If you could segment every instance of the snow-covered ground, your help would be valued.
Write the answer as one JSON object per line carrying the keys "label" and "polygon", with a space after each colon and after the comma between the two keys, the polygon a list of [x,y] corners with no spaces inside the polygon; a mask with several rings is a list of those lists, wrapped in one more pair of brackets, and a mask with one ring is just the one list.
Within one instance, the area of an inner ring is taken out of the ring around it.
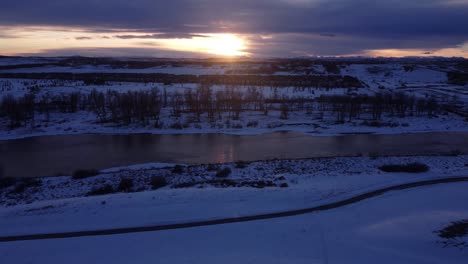
{"label": "snow-covered ground", "polygon": [[[314,113],[310,114],[303,112],[290,112],[288,120],[280,119],[280,111],[271,111],[266,115],[259,112],[241,112],[239,120],[231,120],[226,113],[222,120],[218,120],[214,124],[210,124],[207,114],[201,115],[201,122],[192,122],[193,114],[183,114],[178,119],[171,116],[170,109],[165,109],[160,116],[161,128],[156,128],[152,125],[142,125],[138,124],[122,125],[110,123],[97,123],[95,114],[85,111],[74,113],[51,113],[47,123],[44,115],[38,115],[33,129],[29,126],[9,130],[7,120],[0,119],[0,140],[16,139],[37,136],[84,134],[129,134],[138,133],[161,134],[187,134],[218,133],[238,135],[248,135],[263,134],[280,131],[291,131],[298,132],[313,136],[329,136],[354,133],[387,134],[442,132],[468,132],[468,123],[464,118],[450,113],[430,118],[423,116],[403,117],[405,118],[384,116],[380,127],[365,125],[366,119],[340,124],[335,123],[336,117],[330,113],[318,118]],[[173,128],[174,125],[180,125],[184,128]]]}
{"label": "snow-covered ground", "polygon": [[[375,133],[384,134],[451,131],[468,131],[468,126],[465,118],[450,113],[431,118],[424,116],[408,116],[403,118],[384,116],[381,122],[385,125],[378,127],[370,127],[362,124],[367,120],[364,114],[363,119],[336,125],[336,118],[334,114],[325,111],[323,117],[320,110],[291,111],[287,120],[280,119],[280,110],[270,110],[266,115],[260,111],[245,111],[241,113],[239,120],[230,120],[226,114],[222,119],[211,125],[206,113],[202,115],[201,122],[192,122],[193,114],[183,113],[178,119],[172,116],[170,106],[162,109],[160,118],[161,128],[156,128],[152,125],[144,125],[136,124],[122,126],[110,123],[104,124],[96,123],[97,118],[95,114],[87,111],[72,113],[51,113],[47,122],[45,115],[37,114],[34,127],[28,126],[10,130],[6,118],[0,118],[0,140],[36,136],[91,133],[110,134],[144,133],[163,134],[209,133],[244,134],[256,134],[287,130],[300,132],[315,136],[320,135],[336,135],[342,133]],[[47,97],[74,92],[88,94],[94,89],[105,91],[109,90],[121,92],[159,89],[161,93],[167,92],[169,95],[195,89],[199,86],[195,84],[178,84],[165,86],[155,83],[125,83],[117,82],[102,86],[86,86],[81,82],[69,81],[5,79],[0,81],[0,89],[3,95],[10,94],[17,97],[23,96],[33,90],[38,98]],[[325,95],[334,95],[347,94],[351,90],[344,88],[328,89],[324,88],[266,87],[256,87],[263,96],[268,97],[275,95],[279,98],[286,96],[293,98],[299,97],[312,99]],[[413,88],[404,89],[416,94],[421,97],[426,97],[427,93],[440,92],[442,88]],[[445,87],[446,100],[452,100],[453,93],[458,92],[459,87]],[[462,93],[456,98],[463,104],[468,105],[468,96]],[[358,93],[371,95],[376,92],[370,88],[361,88]],[[213,93],[229,88],[218,85],[211,88]],[[237,87],[236,90],[246,94],[251,87]],[[184,125],[184,129],[171,129],[174,124]]]}
{"label": "snow-covered ground", "polygon": [[[281,120],[279,109],[271,110],[266,116],[261,112],[242,112],[240,120],[235,121],[224,118],[213,124],[209,123],[205,113],[200,123],[190,122],[191,114],[184,114],[179,118],[172,117],[170,106],[162,109],[161,117],[162,127],[156,128],[152,125],[119,126],[112,124],[96,124],[96,116],[89,112],[82,112],[66,114],[52,113],[48,122],[44,121],[45,117],[38,115],[34,128],[26,127],[10,130],[5,119],[0,119],[0,139],[10,139],[34,136],[91,133],[109,133],[116,134],[139,133],[170,134],[198,133],[255,134],[286,130],[305,133],[312,135],[336,135],[342,133],[377,133],[381,134],[456,131],[468,131],[467,118],[451,113],[431,118],[424,116],[414,116],[399,118],[384,115],[381,127],[370,127],[363,124],[367,117],[343,124],[335,124],[336,117],[325,111],[323,118],[319,117],[321,113],[318,109],[291,112],[288,120]],[[325,95],[371,95],[384,92],[404,92],[417,98],[426,98],[435,97],[440,102],[450,105],[462,105],[468,111],[468,86],[449,85],[446,71],[451,67],[440,67],[435,60],[434,65],[416,64],[407,65],[390,60],[384,64],[352,64],[340,66],[340,74],[353,76],[362,81],[365,87],[357,89],[340,88],[294,87],[256,87],[238,86],[233,89],[244,94],[254,87],[264,97],[313,99]],[[0,95],[11,95],[19,97],[31,92],[38,98],[78,92],[88,94],[94,89],[101,91],[114,91],[123,92],[156,89],[169,95],[195,89],[200,85],[194,84],[178,84],[111,82],[105,85],[86,85],[80,81],[10,79],[0,79]],[[50,66],[34,68],[7,69],[0,72],[108,72],[194,74],[230,74],[245,70],[257,70],[264,66],[253,62],[248,64],[215,63],[211,65],[196,64],[176,65],[168,64],[150,68],[137,69],[119,68],[107,65]],[[325,75],[329,74],[323,66],[318,64],[303,68],[296,68],[288,72],[281,63],[275,74],[316,74]],[[221,85],[215,85],[210,88],[214,94],[218,91],[234,88]],[[185,129],[171,129],[172,125],[182,124]],[[5,58],[3,62],[13,64],[14,58]],[[16,58],[21,63],[28,58]]]}
{"label": "snow-covered ground", "polygon": [[[366,157],[293,160],[280,160],[255,162],[242,166],[232,163],[217,166],[210,170],[208,165],[183,167],[181,173],[173,172],[172,168],[148,169],[159,164],[124,168],[86,179],[73,179],[69,177],[49,177],[36,179],[42,184],[27,188],[18,194],[16,185],[0,191],[1,202],[0,211],[0,235],[7,235],[86,230],[172,223],[221,218],[304,208],[346,198],[380,188],[404,183],[448,177],[468,176],[468,156],[421,156],[419,157],[384,157],[372,158]],[[430,171],[422,173],[388,173],[378,170],[379,166],[389,164],[404,164],[418,162],[429,165]],[[100,196],[86,196],[90,191],[108,185],[116,190],[122,178],[132,178],[134,185],[131,189],[135,193],[117,193]],[[151,190],[150,179],[154,176],[164,177],[169,185],[156,190]],[[215,176],[218,171],[227,167],[233,171],[227,178],[219,178]],[[244,187],[220,187],[226,180],[237,184],[246,183]],[[262,188],[255,188],[260,181],[273,183]],[[168,164],[160,164],[162,168]]]}
{"label": "snow-covered ground", "polygon": [[448,80],[446,72],[429,69],[422,67],[416,67],[414,70],[406,71],[401,64],[390,64],[353,64],[342,69],[342,74],[353,76],[363,81],[372,88],[377,89],[381,86],[387,89],[395,89],[403,86],[434,84],[445,84]]}
{"label": "snow-covered ground", "polygon": [[[250,222],[175,230],[106,236],[48,240],[0,243],[0,257],[4,263],[150,263],[342,263],[409,263],[413,264],[432,263],[466,263],[468,251],[455,248],[444,248],[440,243],[440,239],[434,232],[448,225],[450,222],[468,218],[468,208],[465,202],[468,200],[467,183],[455,183],[387,193],[383,196],[329,211],[290,217]],[[34,225],[41,225],[50,221],[61,221],[53,217],[44,217],[42,221],[34,222]],[[128,215],[128,218],[146,219],[151,213]],[[95,210],[97,215],[107,204]],[[194,204],[194,211],[203,209]],[[74,221],[86,220],[85,216]],[[177,208],[173,209],[180,213],[184,212]],[[237,215],[234,209],[232,214]]]}

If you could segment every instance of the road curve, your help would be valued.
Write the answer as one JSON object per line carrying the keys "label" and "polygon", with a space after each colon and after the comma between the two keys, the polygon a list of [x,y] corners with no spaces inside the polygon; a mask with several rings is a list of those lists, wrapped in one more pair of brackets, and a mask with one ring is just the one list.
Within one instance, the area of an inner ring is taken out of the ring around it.
{"label": "road curve", "polygon": [[296,210],[239,217],[226,218],[211,220],[172,224],[147,226],[109,229],[101,230],[82,231],[57,233],[39,234],[11,236],[0,237],[0,242],[7,242],[33,240],[55,239],[66,238],[72,238],[90,236],[112,235],[143,232],[167,230],[207,226],[243,222],[260,220],[276,218],[293,216],[315,212],[328,210],[341,207],[375,197],[391,191],[395,191],[431,185],[448,183],[463,182],[468,181],[468,177],[453,177],[449,178],[445,178],[407,183],[388,187],[361,194],[344,200],[307,208]]}

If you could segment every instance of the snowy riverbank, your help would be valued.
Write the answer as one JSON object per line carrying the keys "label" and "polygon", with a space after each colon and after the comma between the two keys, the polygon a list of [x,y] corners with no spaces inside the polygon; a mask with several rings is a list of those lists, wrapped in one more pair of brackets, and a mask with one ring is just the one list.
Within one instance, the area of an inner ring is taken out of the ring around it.
{"label": "snowy riverbank", "polygon": [[[284,210],[298,209],[341,199],[361,193],[396,184],[447,177],[468,176],[468,156],[420,156],[418,157],[368,157],[291,160],[281,160],[246,163],[231,163],[214,166],[210,165],[186,166],[155,168],[156,164],[111,170],[104,174],[82,179],[74,179],[70,176],[43,178],[35,179],[38,183],[26,187],[17,193],[18,184],[1,190],[0,195],[3,204],[0,208],[1,225],[9,228],[2,229],[2,235],[22,234],[52,231],[57,232],[64,231],[122,227],[149,224],[164,224],[176,222],[273,212]],[[389,173],[379,170],[379,166],[390,164],[405,164],[414,162],[424,163],[430,167],[429,171],[420,173]],[[152,177],[163,177],[167,183],[152,191]],[[109,185],[112,191],[106,195],[94,196],[89,193]],[[126,190],[119,190],[122,179],[132,179],[132,185]],[[215,176],[225,168],[231,168],[231,173],[225,177]],[[38,225],[30,224],[38,221],[44,224]]]}

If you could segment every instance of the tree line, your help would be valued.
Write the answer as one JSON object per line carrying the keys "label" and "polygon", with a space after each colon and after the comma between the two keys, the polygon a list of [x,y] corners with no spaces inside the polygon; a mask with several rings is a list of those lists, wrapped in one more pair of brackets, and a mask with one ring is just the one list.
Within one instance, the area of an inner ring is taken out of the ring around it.
{"label": "tree line", "polygon": [[188,89],[183,92],[162,90],[156,88],[144,91],[117,92],[112,90],[104,91],[93,90],[89,93],[76,92],[51,96],[47,95],[37,96],[32,93],[19,97],[4,95],[0,102],[0,116],[8,120],[9,127],[13,128],[28,125],[34,126],[37,114],[41,114],[48,122],[52,113],[75,113],[79,111],[86,111],[94,113],[98,122],[109,122],[127,125],[134,123],[161,127],[160,119],[161,111],[164,107],[176,121],[183,114],[190,114],[193,122],[200,122],[202,115],[206,114],[210,123],[222,119],[224,115],[233,120],[238,120],[243,111],[258,111],[267,116],[271,110],[279,111],[280,119],[288,119],[290,112],[305,111],[309,113],[315,111],[320,113],[331,112],[339,123],[361,118],[364,113],[374,120],[381,120],[384,114],[401,117],[416,115],[426,115],[430,117],[446,107],[433,98],[418,98],[402,93],[381,93],[374,95],[325,95],[315,98],[280,96],[276,94],[266,96],[257,88],[249,88],[244,92],[239,91],[236,86],[227,86],[226,89],[214,91],[207,85],[201,85],[196,89]]}
{"label": "tree line", "polygon": [[384,113],[393,116],[402,117],[417,115],[419,116],[424,115],[431,117],[441,110],[442,110],[442,105],[434,98],[418,98],[401,92],[397,93],[378,93],[372,96],[365,95],[353,96],[340,95],[324,96],[320,96],[317,100],[320,111],[330,111],[335,114],[337,122],[351,121],[356,118],[360,118],[363,113],[370,114],[373,120],[381,120]]}
{"label": "tree line", "polygon": [[291,87],[310,87],[323,88],[346,87],[355,87],[353,88],[363,87],[362,83],[356,78],[351,76],[331,75],[225,75],[221,74],[217,75],[181,75],[157,73],[145,74],[147,73],[0,73],[0,78],[16,79],[57,80],[67,80],[82,81],[86,84],[91,85],[103,85],[107,82],[134,82],[172,84],[182,84],[191,83],[209,85],[226,85],[249,86]]}

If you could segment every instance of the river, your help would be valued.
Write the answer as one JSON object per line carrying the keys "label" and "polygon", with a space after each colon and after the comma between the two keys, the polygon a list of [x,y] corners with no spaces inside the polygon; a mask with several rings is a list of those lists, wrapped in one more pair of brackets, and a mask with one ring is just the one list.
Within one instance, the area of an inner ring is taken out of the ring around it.
{"label": "river", "polygon": [[281,158],[303,158],[364,155],[371,153],[381,155],[427,155],[448,153],[455,150],[468,152],[468,132],[425,133],[409,134],[375,135],[350,135],[323,137],[317,137],[291,132],[279,132],[270,134],[254,135],[196,134],[166,135],[140,134],[120,135],[102,135],[90,134],[35,137],[13,140],[0,141],[0,164],[3,168],[5,175],[12,177],[26,177],[64,175],[70,175],[75,169],[100,169],[152,162],[185,163],[183,164],[220,163],[241,160],[248,161]]}

